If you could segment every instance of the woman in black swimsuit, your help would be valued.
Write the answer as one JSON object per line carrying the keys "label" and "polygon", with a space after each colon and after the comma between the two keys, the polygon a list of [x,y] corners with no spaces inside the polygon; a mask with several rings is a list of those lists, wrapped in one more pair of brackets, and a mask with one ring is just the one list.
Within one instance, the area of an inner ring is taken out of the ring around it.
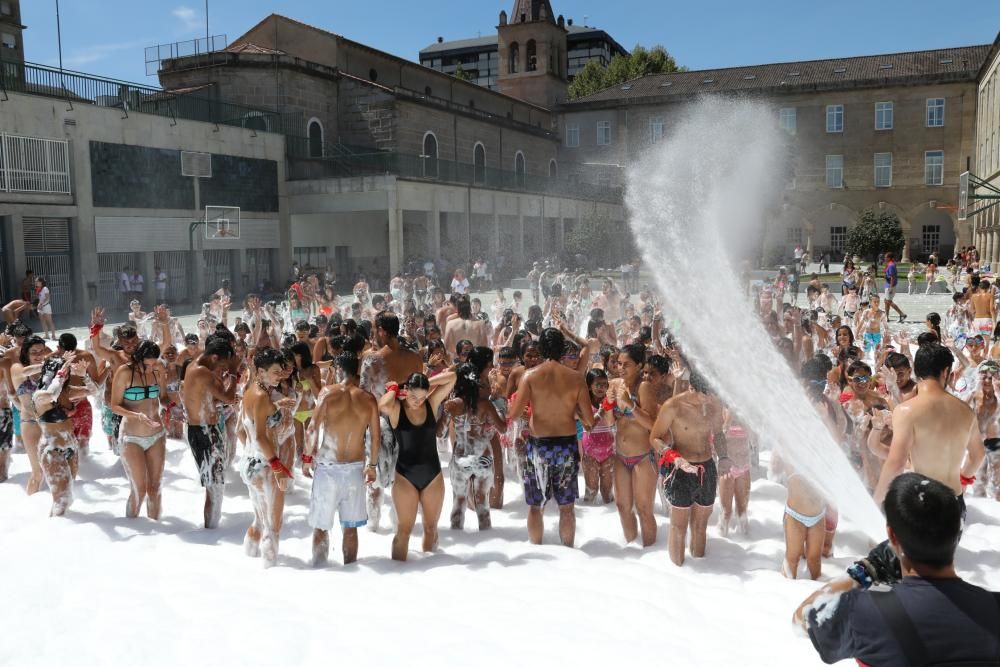
{"label": "woman in black swimsuit", "polygon": [[406,561],[410,535],[415,524],[418,504],[421,510],[423,521],[423,552],[433,551],[437,545],[437,525],[444,499],[444,485],[436,444],[436,416],[442,403],[452,390],[456,379],[453,372],[436,375],[432,384],[422,373],[413,373],[401,388],[391,382],[379,403],[380,410],[387,418],[400,448],[396,467],[397,475],[391,492],[397,515],[397,531],[392,544],[392,559]]}

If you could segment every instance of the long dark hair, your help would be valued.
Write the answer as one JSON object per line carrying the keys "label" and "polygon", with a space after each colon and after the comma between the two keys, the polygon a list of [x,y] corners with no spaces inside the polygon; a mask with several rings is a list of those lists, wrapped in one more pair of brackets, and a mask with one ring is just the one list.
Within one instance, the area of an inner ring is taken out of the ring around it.
{"label": "long dark hair", "polygon": [[130,356],[131,364],[135,366],[141,366],[145,359],[159,359],[161,355],[160,347],[155,342],[148,340],[143,340],[136,348]]}
{"label": "long dark hair", "polygon": [[408,389],[420,389],[430,391],[430,386],[429,381],[426,375],[418,372],[410,375],[404,383],[404,387]]}
{"label": "long dark hair", "polygon": [[479,374],[474,365],[469,363],[464,363],[459,365],[456,371],[456,382],[453,391],[454,396],[461,399],[465,405],[467,410],[473,411],[477,407],[479,398],[480,382]]}
{"label": "long dark hair", "polygon": [[289,347],[289,351],[294,355],[298,355],[301,360],[301,366],[303,370],[313,366],[312,354],[309,345],[304,342],[297,342]]}
{"label": "long dark hair", "polygon": [[[937,312],[932,312],[927,315],[926,320],[930,323],[932,330],[936,333],[939,342],[944,339],[940,328],[941,317]],[[994,339],[997,340],[997,329],[994,332]]]}
{"label": "long dark hair", "polygon": [[35,334],[34,336],[26,337],[23,343],[19,355],[20,364],[25,367],[30,365],[29,351],[31,347],[40,344],[44,347],[46,345],[45,340]]}
{"label": "long dark hair", "polygon": [[588,370],[585,377],[591,402],[594,403],[594,397],[590,389],[595,382],[600,379],[606,380],[610,379],[608,375],[603,369],[597,368],[593,368]]}

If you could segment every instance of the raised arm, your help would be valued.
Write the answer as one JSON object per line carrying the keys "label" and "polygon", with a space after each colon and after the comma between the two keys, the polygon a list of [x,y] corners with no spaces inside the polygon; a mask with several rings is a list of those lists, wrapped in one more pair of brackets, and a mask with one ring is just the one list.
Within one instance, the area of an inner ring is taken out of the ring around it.
{"label": "raised arm", "polygon": [[890,484],[898,475],[902,473],[909,458],[914,439],[914,434],[910,407],[904,404],[896,408],[892,414],[892,439],[886,459],[883,464],[879,480],[874,493],[874,499],[877,505],[881,507]]}

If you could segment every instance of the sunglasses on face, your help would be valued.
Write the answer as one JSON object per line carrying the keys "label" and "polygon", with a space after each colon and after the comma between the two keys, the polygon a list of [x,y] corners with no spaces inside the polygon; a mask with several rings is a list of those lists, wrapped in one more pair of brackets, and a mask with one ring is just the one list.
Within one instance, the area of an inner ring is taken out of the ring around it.
{"label": "sunglasses on face", "polygon": [[871,376],[861,375],[857,375],[853,377],[852,376],[851,381],[856,384],[866,384],[871,380]]}

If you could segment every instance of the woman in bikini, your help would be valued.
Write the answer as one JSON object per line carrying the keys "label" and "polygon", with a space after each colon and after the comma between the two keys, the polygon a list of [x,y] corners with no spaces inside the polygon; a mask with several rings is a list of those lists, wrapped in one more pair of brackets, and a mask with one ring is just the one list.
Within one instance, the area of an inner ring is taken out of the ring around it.
{"label": "woman in bikini", "polygon": [[591,404],[595,411],[595,426],[592,431],[584,433],[581,441],[582,465],[585,483],[584,503],[593,503],[599,491],[604,504],[614,501],[613,485],[614,481],[615,447],[615,419],[614,410],[610,402],[606,400],[609,387],[609,379],[607,373],[601,369],[595,368],[587,371],[586,378]]}
{"label": "woman in bikini", "polygon": [[792,579],[797,578],[799,563],[804,557],[811,579],[818,579],[821,571],[821,560],[826,530],[827,505],[822,495],[807,479],[792,469],[774,453],[776,469],[784,471],[788,491],[783,520],[786,549],[785,557],[782,563],[782,572],[785,577]]}
{"label": "woman in bikini", "polygon": [[656,492],[658,472],[648,433],[660,406],[656,396],[658,391],[651,382],[643,381],[646,362],[644,345],[630,344],[623,347],[619,357],[622,378],[611,383],[609,395],[617,421],[617,431],[614,473],[614,483],[616,500],[626,542],[631,543],[641,532],[643,547],[655,543],[657,530],[653,510]]}
{"label": "woman in bikini", "polygon": [[313,361],[311,350],[307,342],[297,342],[288,349],[294,359],[295,373],[295,381],[294,386],[298,399],[293,415],[295,419],[295,435],[297,456],[301,454],[305,430],[314,412],[316,400],[322,387],[322,382],[320,369]]}
{"label": "woman in bikini", "polygon": [[453,509],[451,515],[451,528],[461,530],[464,526],[466,505],[473,505],[476,512],[480,531],[491,528],[489,497],[494,481],[494,461],[492,443],[493,436],[505,427],[488,397],[488,391],[484,391],[478,372],[472,364],[466,363],[458,367],[453,398],[445,402],[445,414],[451,417],[454,430],[454,446],[449,471],[453,495]]}
{"label": "woman in bikini", "polygon": [[143,341],[132,354],[129,362],[120,366],[113,375],[111,406],[112,412],[123,417],[120,429],[121,459],[131,488],[126,507],[126,518],[136,518],[145,499],[148,518],[159,520],[161,509],[161,484],[165,460],[167,432],[160,414],[161,397],[166,395],[163,390],[165,372],[159,362],[160,348],[152,341]]}
{"label": "woman in bikini", "polygon": [[25,486],[26,494],[31,495],[38,491],[44,478],[39,456],[39,448],[41,432],[32,398],[41,377],[42,365],[49,353],[44,340],[38,336],[29,336],[23,342],[18,360],[12,365],[11,372],[12,383],[15,389],[15,400],[20,413],[21,437],[32,471]]}
{"label": "woman in bikini", "polygon": [[[724,428],[726,434],[727,456],[720,458],[719,494],[722,510],[722,514],[719,521],[719,529],[722,536],[727,537],[735,524],[745,536],[748,532],[748,520],[747,513],[751,482],[750,474],[751,460],[750,434],[736,418],[730,410],[725,409]],[[735,520],[733,514],[734,502],[736,511]],[[728,459],[728,467],[722,464]],[[726,472],[721,472],[724,467],[728,468]]]}
{"label": "woman in bikini", "polygon": [[402,387],[394,383],[388,384],[379,404],[380,411],[387,418],[399,447],[395,481],[392,492],[397,518],[397,530],[392,543],[392,556],[393,560],[406,561],[410,535],[415,524],[418,505],[423,517],[423,552],[431,552],[437,547],[437,524],[444,500],[444,484],[436,444],[436,415],[439,408],[454,386],[456,378],[455,373],[447,372],[434,377],[434,385],[421,373],[413,373]]}

